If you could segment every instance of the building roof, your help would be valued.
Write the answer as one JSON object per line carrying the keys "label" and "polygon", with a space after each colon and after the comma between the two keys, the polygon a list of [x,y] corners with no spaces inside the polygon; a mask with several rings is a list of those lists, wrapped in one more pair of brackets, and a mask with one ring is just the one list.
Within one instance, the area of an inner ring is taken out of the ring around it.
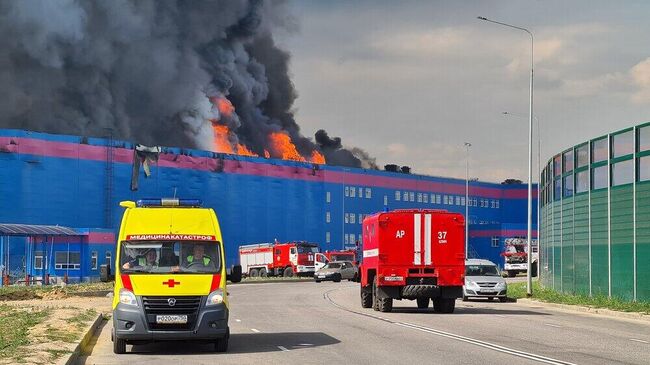
{"label": "building roof", "polygon": [[33,236],[37,235],[60,236],[81,236],[83,235],[70,228],[61,226],[20,224],[4,224],[0,223],[0,235],[19,236]]}

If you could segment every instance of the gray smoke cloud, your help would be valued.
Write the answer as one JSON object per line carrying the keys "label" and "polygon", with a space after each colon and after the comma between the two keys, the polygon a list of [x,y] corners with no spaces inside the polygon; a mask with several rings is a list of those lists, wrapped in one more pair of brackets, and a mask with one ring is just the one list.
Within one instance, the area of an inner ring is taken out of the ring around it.
{"label": "gray smoke cloud", "polygon": [[[234,133],[228,137],[232,143],[242,143],[261,156],[269,148],[268,133],[282,131],[290,135],[300,154],[308,156],[315,150],[321,150],[330,164],[371,168],[375,163],[365,152],[323,145],[303,136],[293,114],[293,104],[297,95],[289,76],[290,55],[276,46],[272,32],[279,27],[292,28],[295,22],[283,1],[240,1],[122,0],[100,1],[62,0],[0,0],[0,81],[2,85],[0,99],[0,127],[89,136],[106,136],[110,133],[116,138],[132,140],[142,144],[211,149],[213,144],[212,120],[228,126]],[[227,98],[234,107],[234,113],[220,113],[213,100]]]}

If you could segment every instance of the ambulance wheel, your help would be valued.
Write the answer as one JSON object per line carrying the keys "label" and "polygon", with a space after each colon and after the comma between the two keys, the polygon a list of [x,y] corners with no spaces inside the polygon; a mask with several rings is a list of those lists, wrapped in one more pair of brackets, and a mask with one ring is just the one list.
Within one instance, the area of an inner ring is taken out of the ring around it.
{"label": "ambulance wheel", "polygon": [[453,313],[455,308],[455,299],[453,298],[436,298],[434,301],[434,312],[439,313]]}
{"label": "ambulance wheel", "polygon": [[360,290],[361,304],[362,308],[371,308],[373,305],[373,301],[372,290],[370,287],[366,287],[360,286]]}
{"label": "ambulance wheel", "polygon": [[262,277],[267,277],[268,275],[266,268],[261,268],[259,271],[259,276]]}
{"label": "ambulance wheel", "polygon": [[420,309],[426,309],[429,305],[429,298],[427,297],[423,297],[419,298],[416,298],[417,306]]}
{"label": "ambulance wheel", "polygon": [[122,354],[126,353],[126,340],[115,337],[113,343],[113,350],[115,354]]}
{"label": "ambulance wheel", "polygon": [[251,269],[250,272],[250,277],[257,277],[259,276],[259,272],[258,269]]}
{"label": "ambulance wheel", "polygon": [[292,268],[290,267],[286,267],[283,273],[284,278],[285,277],[293,277],[294,273]]}
{"label": "ambulance wheel", "polygon": [[215,343],[215,351],[218,352],[225,352],[228,350],[229,334],[229,329],[225,337],[218,339]]}

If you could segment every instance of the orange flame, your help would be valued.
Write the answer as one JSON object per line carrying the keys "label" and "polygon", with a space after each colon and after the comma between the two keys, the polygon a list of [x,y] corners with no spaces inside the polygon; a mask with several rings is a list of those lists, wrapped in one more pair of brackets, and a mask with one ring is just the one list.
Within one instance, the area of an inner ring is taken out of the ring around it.
{"label": "orange flame", "polygon": [[296,146],[292,143],[289,135],[283,132],[272,132],[268,137],[269,139],[271,151],[273,155],[285,160],[290,160],[306,162],[306,160],[297,150]]}
{"label": "orange flame", "polygon": [[249,156],[258,157],[258,155],[249,150],[246,146],[241,144],[237,144],[237,154],[240,155],[245,156]]}
{"label": "orange flame", "polygon": [[326,162],[325,158],[322,154],[315,150],[312,152],[311,161],[312,162],[318,164],[325,164]]}
{"label": "orange flame", "polygon": [[228,136],[230,132],[228,127],[224,125],[218,125],[213,122],[212,126],[214,134],[214,152],[233,154],[233,150],[232,146],[229,140],[228,141]]}
{"label": "orange flame", "polygon": [[266,159],[270,158],[270,154],[268,150],[264,150],[264,154],[265,158],[268,158]]}
{"label": "orange flame", "polygon": [[221,116],[230,117],[231,117],[234,112],[235,109],[231,102],[228,99],[220,97],[211,97],[210,100],[212,104],[216,106]]}

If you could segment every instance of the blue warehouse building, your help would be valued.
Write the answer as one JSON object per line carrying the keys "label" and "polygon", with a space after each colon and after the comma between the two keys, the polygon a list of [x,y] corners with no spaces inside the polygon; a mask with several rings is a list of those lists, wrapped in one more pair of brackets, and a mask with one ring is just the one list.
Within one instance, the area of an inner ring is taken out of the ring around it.
{"label": "blue warehouse building", "polygon": [[[95,233],[77,241],[65,255],[56,253],[63,250],[63,245],[51,245],[52,266],[67,268],[67,277],[82,281],[98,279],[99,273],[92,263],[113,257],[115,245],[92,241],[104,232],[116,236],[121,217],[120,201],[154,197],[200,198],[204,206],[214,208],[218,215],[226,247],[227,265],[238,263],[238,245],[260,242],[302,240],[319,243],[321,250],[333,250],[353,246],[361,237],[361,222],[365,216],[384,210],[411,208],[445,209],[465,214],[465,204],[469,204],[470,257],[486,258],[502,266],[503,260],[499,255],[505,238],[526,236],[527,186],[522,184],[508,185],[474,181],[470,183],[469,201],[465,202],[465,180],[457,179],[322,165],[301,162],[231,155],[179,148],[141,149],[128,142],[97,138],[39,133],[20,130],[0,130],[0,223],[77,227],[93,227],[79,231]],[[26,252],[22,259],[4,255],[1,264],[4,273],[16,277],[27,274],[38,276],[34,269],[37,249],[30,246],[39,243],[38,238],[2,239],[3,252]],[[93,261],[93,251],[99,256]]]}

